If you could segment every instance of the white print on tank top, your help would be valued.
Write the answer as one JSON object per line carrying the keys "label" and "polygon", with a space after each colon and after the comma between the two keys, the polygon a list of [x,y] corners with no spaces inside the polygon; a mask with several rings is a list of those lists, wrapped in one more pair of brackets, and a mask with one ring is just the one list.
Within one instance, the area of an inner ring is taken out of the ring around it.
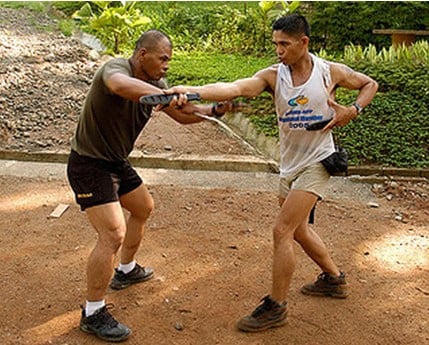
{"label": "white print on tank top", "polygon": [[334,112],[327,103],[329,97],[327,89],[331,80],[329,66],[324,60],[310,54],[313,62],[313,68],[309,79],[302,85],[294,86],[289,66],[280,64],[278,69],[275,92],[275,103],[279,129],[280,149],[280,176],[285,176],[305,167],[319,162],[334,152],[334,145],[331,131],[324,132],[320,131],[309,131],[305,129],[310,123],[331,118]]}

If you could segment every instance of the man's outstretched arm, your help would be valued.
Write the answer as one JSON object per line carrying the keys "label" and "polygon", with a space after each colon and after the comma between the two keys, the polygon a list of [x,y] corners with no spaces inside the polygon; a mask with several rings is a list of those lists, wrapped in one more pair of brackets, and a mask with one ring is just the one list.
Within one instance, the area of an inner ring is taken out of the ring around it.
{"label": "man's outstretched arm", "polygon": [[240,79],[233,82],[221,82],[199,86],[176,86],[164,91],[166,94],[179,93],[199,93],[202,99],[214,101],[218,101],[231,100],[237,97],[253,98],[259,95],[267,88],[268,84],[263,72],[262,71],[249,78]]}

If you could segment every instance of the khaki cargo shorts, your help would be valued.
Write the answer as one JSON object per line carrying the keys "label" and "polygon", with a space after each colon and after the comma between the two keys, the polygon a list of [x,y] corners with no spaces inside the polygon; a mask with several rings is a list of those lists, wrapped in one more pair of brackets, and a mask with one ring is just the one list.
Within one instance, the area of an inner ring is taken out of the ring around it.
{"label": "khaki cargo shorts", "polygon": [[280,178],[279,185],[279,197],[285,198],[290,190],[301,190],[309,192],[314,194],[320,198],[318,199],[323,199],[326,191],[330,176],[330,175],[321,163],[317,163],[301,169],[300,169],[294,173]]}

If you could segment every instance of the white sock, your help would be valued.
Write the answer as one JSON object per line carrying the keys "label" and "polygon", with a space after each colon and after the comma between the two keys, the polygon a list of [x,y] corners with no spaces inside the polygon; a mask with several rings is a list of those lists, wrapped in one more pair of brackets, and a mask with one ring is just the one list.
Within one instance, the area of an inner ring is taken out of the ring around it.
{"label": "white sock", "polygon": [[135,268],[136,264],[136,260],[134,260],[127,264],[124,264],[120,263],[118,269],[120,271],[121,271],[126,274],[130,272]]}
{"label": "white sock", "polygon": [[85,316],[88,317],[92,315],[99,309],[105,306],[105,300],[100,300],[102,301],[86,301],[85,312]]}

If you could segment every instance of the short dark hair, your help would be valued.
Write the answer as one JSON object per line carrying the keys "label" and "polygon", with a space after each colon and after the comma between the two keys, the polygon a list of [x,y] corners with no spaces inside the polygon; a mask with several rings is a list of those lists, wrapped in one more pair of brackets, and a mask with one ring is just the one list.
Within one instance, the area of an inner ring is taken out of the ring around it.
{"label": "short dark hair", "polygon": [[135,50],[136,51],[142,48],[146,48],[148,50],[152,50],[156,48],[159,42],[163,39],[167,39],[172,49],[172,43],[170,38],[164,33],[158,30],[153,29],[148,31],[144,32],[137,41],[136,43]]}
{"label": "short dark hair", "polygon": [[272,31],[281,31],[288,34],[293,35],[304,35],[310,38],[310,27],[305,17],[301,15],[295,13],[290,15],[284,16],[276,20],[272,26]]}

